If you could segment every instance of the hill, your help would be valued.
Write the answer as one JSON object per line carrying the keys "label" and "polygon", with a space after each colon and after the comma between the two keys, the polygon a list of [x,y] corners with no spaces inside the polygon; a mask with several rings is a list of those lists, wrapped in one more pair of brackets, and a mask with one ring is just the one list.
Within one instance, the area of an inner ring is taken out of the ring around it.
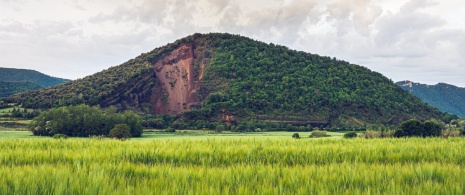
{"label": "hill", "polygon": [[411,82],[412,81],[403,81],[395,83],[405,90],[410,92],[414,95],[419,98],[423,101],[435,107],[444,112],[447,112],[451,114],[454,114],[460,117],[465,117],[465,88],[461,88],[456,86],[444,83],[440,83],[435,85],[429,85]]}
{"label": "hill", "polygon": [[411,117],[425,119],[442,117],[440,111],[425,104],[411,94],[403,90],[381,74],[360,66],[336,59],[289,49],[283,46],[268,44],[237,35],[212,33],[210,34],[195,34],[145,53],[118,66],[112,67],[90,76],[60,85],[37,91],[27,92],[4,100],[8,102],[16,102],[32,108],[47,108],[65,105],[74,105],[82,103],[104,107],[113,106],[121,110],[129,109],[148,114],[176,115],[178,121],[220,121],[228,125],[243,121],[254,120],[265,122],[305,125],[362,126],[366,123],[397,123]]}
{"label": "hill", "polygon": [[0,81],[0,98],[3,97],[7,97],[11,95],[27,91],[33,90],[37,90],[43,88],[43,87],[37,84],[27,81],[12,82],[8,82]]}
{"label": "hill", "polygon": [[55,86],[71,80],[66,79],[58,78],[47,75],[34,70],[19,69],[9,68],[0,68],[0,81],[9,82],[23,82],[28,81],[39,85],[43,87],[46,87]]}

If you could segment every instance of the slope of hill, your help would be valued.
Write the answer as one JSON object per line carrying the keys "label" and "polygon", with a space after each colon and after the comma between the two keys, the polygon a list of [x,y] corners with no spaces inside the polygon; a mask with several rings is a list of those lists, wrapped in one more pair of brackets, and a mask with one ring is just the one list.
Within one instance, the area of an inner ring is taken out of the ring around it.
{"label": "slope of hill", "polygon": [[16,82],[8,82],[0,81],[0,98],[3,97],[7,97],[11,95],[27,91],[33,90],[37,90],[43,88],[43,87],[39,85],[28,81]]}
{"label": "slope of hill", "polygon": [[465,88],[462,88],[455,86],[449,84],[441,83],[434,85],[429,85],[411,82],[412,81],[403,81],[395,83],[404,89],[408,91],[425,102],[435,107],[444,112],[455,114],[460,117],[465,117]]}
{"label": "slope of hill", "polygon": [[19,69],[9,68],[0,68],[0,81],[11,82],[22,82],[27,81],[38,84],[39,85],[43,87],[47,87],[54,86],[70,81],[70,80],[60,78],[52,77],[34,70]]}
{"label": "slope of hill", "polygon": [[367,123],[397,123],[402,120],[412,117],[424,119],[439,118],[442,113],[436,109],[426,105],[417,98],[402,89],[382,75],[366,68],[333,58],[291,50],[283,46],[268,44],[237,35],[213,33],[209,34],[195,34],[143,54],[119,66],[113,67],[90,76],[58,86],[37,91],[27,92],[4,100],[21,103],[26,107],[45,108],[83,103],[105,107],[114,106],[121,110],[130,109],[144,113],[177,115],[184,121],[202,120],[211,121],[221,121],[227,124],[242,120],[253,120],[299,124],[330,124],[334,126],[352,126]]}

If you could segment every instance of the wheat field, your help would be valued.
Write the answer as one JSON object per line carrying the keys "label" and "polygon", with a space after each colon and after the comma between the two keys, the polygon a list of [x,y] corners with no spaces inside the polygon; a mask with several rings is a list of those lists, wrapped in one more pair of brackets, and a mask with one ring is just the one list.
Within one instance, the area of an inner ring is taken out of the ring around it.
{"label": "wheat field", "polygon": [[465,149],[465,141],[461,138],[420,138],[398,139],[317,139],[263,138],[254,138],[169,139],[117,141],[119,140],[77,139],[57,140],[48,138],[32,139],[8,139],[0,140],[0,194],[465,194]]}

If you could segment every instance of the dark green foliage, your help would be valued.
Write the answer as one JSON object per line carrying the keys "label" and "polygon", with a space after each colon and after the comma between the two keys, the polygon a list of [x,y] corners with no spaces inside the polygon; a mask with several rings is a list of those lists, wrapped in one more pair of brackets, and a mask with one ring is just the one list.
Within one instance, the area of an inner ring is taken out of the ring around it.
{"label": "dark green foliage", "polygon": [[432,121],[427,121],[423,123],[424,128],[424,132],[423,136],[428,137],[436,136],[436,137],[441,135],[442,129],[440,125]]}
{"label": "dark green foliage", "polygon": [[[465,117],[465,88],[462,88],[447,84],[443,83],[440,83],[436,85],[427,85],[418,83],[414,83],[410,81],[404,81],[395,83],[407,91],[409,91],[414,95],[430,105],[435,107],[444,112],[452,113],[461,117]],[[444,121],[447,123],[449,121]]]}
{"label": "dark green foliage", "polygon": [[400,130],[398,130],[394,133],[394,137],[398,137],[413,136],[425,137],[440,136],[441,134],[442,129],[440,125],[435,122],[431,121],[422,122],[416,119],[412,119],[402,123],[400,126]]}
{"label": "dark green foliage", "polygon": [[347,138],[356,138],[357,137],[357,133],[353,132],[351,132],[344,134],[344,136],[342,137]]}
{"label": "dark green foliage", "polygon": [[[183,128],[186,123],[191,127],[206,128],[211,121],[219,122],[222,109],[235,113],[238,119],[294,124],[290,130],[298,130],[297,126],[328,126],[360,127],[365,123],[385,123],[398,116],[417,117],[423,119],[440,118],[441,114],[438,110],[424,104],[417,98],[397,86],[387,78],[366,68],[333,58],[292,50],[285,47],[261,42],[237,35],[214,33],[210,34],[195,34],[179,40],[173,43],[144,54],[121,65],[84,78],[55,87],[21,94],[6,98],[7,102],[15,102],[31,108],[48,108],[80,104],[99,105],[103,107],[114,106],[119,110],[134,110],[145,113],[153,112],[153,104],[150,104],[151,95],[157,92],[158,83],[153,71],[153,63],[183,45],[202,46],[202,56],[195,60],[194,65],[198,68],[198,61],[206,61],[198,97],[202,103],[201,108],[185,112],[182,116],[183,121],[176,124]],[[235,131],[254,131],[257,126],[252,124],[237,124]],[[147,121],[146,126],[160,126],[160,121]]]}
{"label": "dark green foliage", "polygon": [[393,136],[397,138],[403,137],[407,136],[405,132],[402,130],[396,130]]}
{"label": "dark green foliage", "polygon": [[4,101],[0,101],[0,109],[9,108],[10,106],[6,103]]}
{"label": "dark green foliage", "polygon": [[128,125],[124,124],[118,124],[113,128],[111,129],[108,135],[108,136],[112,138],[123,139],[127,139],[131,137],[131,129]]}
{"label": "dark green foliage", "polygon": [[88,137],[94,135],[108,135],[110,130],[117,124],[125,124],[129,126],[132,137],[141,137],[143,129],[140,117],[131,111],[127,111],[123,113],[116,113],[114,109],[101,110],[99,107],[92,107],[85,105],[77,105],[79,106],[62,107],[49,110],[50,111],[42,112],[40,115],[33,119],[30,125],[30,129],[34,135],[48,136],[52,136],[55,134],[64,134],[70,136]]}
{"label": "dark green foliage", "polygon": [[300,139],[300,137],[299,133],[294,133],[292,136],[292,138],[296,139]]}
{"label": "dark green foliage", "polygon": [[423,136],[424,132],[424,126],[422,122],[416,119],[412,119],[404,122],[400,125],[400,129],[404,132],[406,136]]}
{"label": "dark green foliage", "polygon": [[12,82],[8,82],[0,81],[0,98],[5,97],[6,97],[19,93],[32,90],[37,90],[43,88],[43,87],[37,84],[27,81]]}
{"label": "dark green foliage", "polygon": [[35,84],[42,87],[47,87],[59,85],[70,80],[66,79],[58,78],[49,76],[34,70],[19,69],[9,68],[0,68],[0,81],[11,82],[27,82]]}

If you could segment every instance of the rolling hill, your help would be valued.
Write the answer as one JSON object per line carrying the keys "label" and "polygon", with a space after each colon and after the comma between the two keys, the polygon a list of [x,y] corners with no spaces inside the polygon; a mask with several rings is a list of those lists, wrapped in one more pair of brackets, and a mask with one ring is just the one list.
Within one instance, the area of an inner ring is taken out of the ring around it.
{"label": "rolling hill", "polygon": [[447,112],[451,114],[454,114],[460,117],[465,117],[465,88],[461,88],[456,86],[444,83],[440,83],[435,85],[429,85],[417,83],[409,81],[403,81],[395,83],[405,90],[410,92],[414,95],[419,98],[423,101],[435,107],[444,112]]}
{"label": "rolling hill", "polygon": [[259,121],[305,125],[361,126],[367,123],[397,123],[412,117],[423,119],[440,118],[442,113],[438,110],[427,105],[411,94],[403,90],[381,74],[360,66],[333,58],[292,50],[283,46],[268,44],[245,37],[229,34],[212,33],[208,34],[195,34],[181,39],[143,54],[122,64],[83,78],[62,85],[16,95],[3,100],[10,102],[22,103],[24,107],[39,108],[48,108],[66,105],[86,104],[104,107],[114,106],[120,110],[130,109],[145,114],[153,114],[176,115],[180,121],[220,121],[229,125],[238,121],[255,120]]}
{"label": "rolling hill", "polygon": [[52,77],[39,72],[34,70],[19,69],[9,68],[0,68],[0,98],[23,92],[40,89],[61,84],[70,80]]}
{"label": "rolling hill", "polygon": [[43,88],[43,87],[35,83],[28,81],[8,82],[0,81],[0,98],[3,97],[7,97],[11,95],[27,91],[33,90],[37,90]]}
{"label": "rolling hill", "polygon": [[1,68],[0,66],[0,81],[9,82],[22,82],[29,81],[29,82],[37,84],[43,87],[47,87],[59,85],[70,80],[66,79],[58,78],[47,75],[34,70],[21,69],[9,68]]}

